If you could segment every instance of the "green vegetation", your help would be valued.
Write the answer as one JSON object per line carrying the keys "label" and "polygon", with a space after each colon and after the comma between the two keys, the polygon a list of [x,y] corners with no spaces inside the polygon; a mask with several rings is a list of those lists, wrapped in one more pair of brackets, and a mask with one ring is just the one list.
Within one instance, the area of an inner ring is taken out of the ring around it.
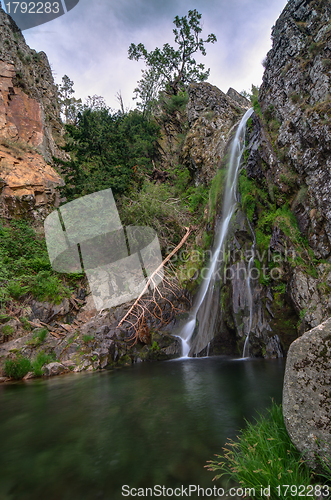
{"label": "green vegetation", "polygon": [[[65,297],[72,295],[72,290],[69,285],[82,278],[82,275],[66,275],[62,276],[52,270],[49,260],[46,246],[44,238],[38,237],[34,229],[30,226],[28,222],[23,220],[7,222],[0,220],[0,280],[1,284],[0,293],[0,305],[12,299],[18,300],[25,297],[32,296],[39,300],[47,300],[52,302],[59,303]],[[26,329],[29,329],[28,323],[23,321]]]}
{"label": "green vegetation", "polygon": [[262,114],[258,100],[259,89],[260,88],[252,84],[250,99],[255,112],[258,116],[262,117]]}
{"label": "green vegetation", "polygon": [[32,370],[32,366],[30,360],[20,355],[19,355],[14,359],[6,359],[4,369],[7,376],[13,378],[17,380],[22,379],[28,372]]}
{"label": "green vegetation", "polygon": [[21,317],[20,320],[22,325],[24,329],[24,330],[29,331],[33,330],[32,329],[32,328],[28,321],[25,317]]}
{"label": "green vegetation", "polygon": [[178,244],[181,238],[183,224],[188,225],[187,221],[192,218],[189,212],[189,208],[196,207],[204,200],[202,193],[191,191],[186,202],[186,207],[178,198],[178,190],[167,183],[161,184],[154,184],[146,180],[140,191],[133,192],[129,196],[123,196],[119,201],[118,207],[122,222],[126,225],[145,225],[154,228],[157,232],[161,244],[161,248],[165,250],[167,246],[174,244]]}
{"label": "green vegetation", "polygon": [[6,359],[4,368],[7,376],[13,378],[17,380],[22,379],[28,372],[32,371],[36,377],[42,376],[44,371],[43,368],[44,365],[56,361],[55,353],[47,354],[42,351],[37,354],[36,359],[32,362],[27,358],[19,354],[17,356],[15,359]]}
{"label": "green vegetation", "polygon": [[33,370],[35,376],[38,377],[42,376],[44,372],[43,367],[46,364],[56,361],[56,358],[54,353],[50,354],[46,354],[46,353],[42,351],[37,354],[37,355],[36,359],[31,363],[32,368],[32,372]]}
{"label": "green vegetation", "polygon": [[86,342],[86,344],[91,341],[94,340],[94,336],[92,335],[84,334],[86,335],[83,335],[82,339],[85,344]]}
{"label": "green vegetation", "polygon": [[43,329],[37,330],[35,331],[31,340],[27,342],[27,345],[34,347],[37,347],[41,345],[45,340],[48,333],[48,330],[45,328],[41,328]]}
{"label": "green vegetation", "polygon": [[159,135],[159,127],[155,121],[148,120],[136,110],[125,114],[121,112],[113,113],[107,108],[103,108],[94,110],[89,108],[78,114],[77,124],[67,123],[67,138],[65,150],[71,154],[71,162],[60,162],[62,171],[65,177],[66,185],[62,192],[68,201],[104,189],[111,188],[115,196],[133,191],[141,187],[144,177],[153,171],[153,158],[156,158],[155,142]]}
{"label": "green vegetation", "polygon": [[[237,442],[228,441],[224,449],[224,456],[216,454],[217,460],[210,461],[210,465],[206,466],[210,471],[217,472],[216,479],[224,476],[246,487],[252,487],[256,488],[255,498],[264,500],[265,496],[261,495],[261,485],[266,488],[269,484],[273,493],[279,484],[298,485],[303,485],[307,486],[311,484],[311,474],[289,437],[283,420],[282,407],[274,403],[265,416],[260,415],[254,424],[247,422],[247,427],[241,431]],[[282,489],[280,498],[285,500],[289,497],[284,495]]]}
{"label": "green vegetation", "polygon": [[7,336],[13,335],[14,331],[13,327],[12,327],[8,325],[4,325],[6,326],[2,327],[1,331],[2,335]]}
{"label": "green vegetation", "polygon": [[210,219],[213,219],[216,213],[219,204],[223,197],[226,181],[226,169],[221,167],[217,172],[211,183],[209,191],[209,213]]}

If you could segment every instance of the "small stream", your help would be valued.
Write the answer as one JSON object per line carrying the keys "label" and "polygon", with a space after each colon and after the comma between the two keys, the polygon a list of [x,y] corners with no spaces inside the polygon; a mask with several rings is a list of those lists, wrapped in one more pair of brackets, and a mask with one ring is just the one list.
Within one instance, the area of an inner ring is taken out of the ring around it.
{"label": "small stream", "polygon": [[284,360],[245,360],[222,357],[213,357],[138,364],[128,368],[112,372],[76,374],[49,379],[0,385],[0,500],[120,500],[122,485],[145,488],[161,485],[171,488],[193,484],[203,487],[212,487],[213,474],[204,469],[207,460],[212,459],[215,453],[220,453],[227,438],[235,439],[239,429],[245,425],[244,419],[251,419],[270,405],[271,397],[281,403]]}

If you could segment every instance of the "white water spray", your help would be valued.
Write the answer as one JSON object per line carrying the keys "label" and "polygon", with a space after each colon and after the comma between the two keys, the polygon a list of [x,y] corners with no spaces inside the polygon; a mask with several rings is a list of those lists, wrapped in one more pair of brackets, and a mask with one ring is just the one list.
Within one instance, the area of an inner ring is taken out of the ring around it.
{"label": "white water spray", "polygon": [[213,289],[215,281],[215,273],[221,250],[225,241],[231,219],[236,207],[237,199],[237,185],[239,169],[243,152],[245,148],[245,131],[247,121],[253,112],[253,108],[250,108],[244,115],[239,125],[234,139],[232,143],[225,192],[221,222],[218,227],[215,234],[215,242],[211,260],[208,266],[203,269],[203,280],[194,300],[193,306],[185,323],[177,335],[182,339],[182,357],[185,358],[189,357],[190,351],[190,341],[196,326],[196,321],[197,315],[206,297],[206,303],[203,312],[202,317],[199,317],[199,336],[205,332],[202,348],[200,341],[199,349],[195,352],[199,352],[210,342],[211,338],[208,338],[207,325],[210,315],[212,302],[209,296]]}
{"label": "white water spray", "polygon": [[248,300],[249,312],[249,324],[244,345],[242,358],[246,358],[249,357],[249,337],[251,330],[252,326],[253,310],[253,299],[250,281],[251,279],[251,271],[253,267],[255,256],[256,240],[255,233],[250,223],[249,219],[247,219],[250,230],[252,236],[253,242],[251,250],[252,255],[249,261],[248,265],[248,269],[246,281],[246,291]]}

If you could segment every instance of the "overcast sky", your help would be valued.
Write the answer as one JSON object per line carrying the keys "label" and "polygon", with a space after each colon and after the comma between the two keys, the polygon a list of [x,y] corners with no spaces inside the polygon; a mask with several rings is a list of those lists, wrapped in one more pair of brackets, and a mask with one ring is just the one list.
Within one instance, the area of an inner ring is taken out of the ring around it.
{"label": "overcast sky", "polygon": [[90,95],[96,94],[104,97],[108,105],[117,109],[116,93],[121,91],[124,101],[125,107],[134,107],[133,93],[136,83],[140,78],[143,62],[129,61],[127,54],[129,44],[143,42],[149,51],[168,42],[173,45],[173,20],[176,15],[182,16],[187,14],[189,9],[196,9],[202,14],[203,34],[206,38],[209,33],[214,33],[218,41],[214,45],[207,44],[207,57],[201,56],[198,60],[211,68],[209,82],[226,92],[230,86],[239,91],[250,89],[252,83],[260,85],[263,72],[262,61],[271,46],[270,33],[273,25],[287,2],[287,0],[113,0],[80,0],[78,5],[65,15],[43,25],[23,31],[26,40],[30,47],[47,53],[57,84],[61,81],[63,75],[67,74],[74,82],[75,96],[83,99]]}

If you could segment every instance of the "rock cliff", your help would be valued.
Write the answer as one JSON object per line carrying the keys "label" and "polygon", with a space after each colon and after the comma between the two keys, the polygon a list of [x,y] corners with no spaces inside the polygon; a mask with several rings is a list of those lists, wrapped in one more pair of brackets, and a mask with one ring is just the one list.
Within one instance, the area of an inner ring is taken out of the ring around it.
{"label": "rock cliff", "polygon": [[[265,61],[265,71],[254,115],[247,128],[247,149],[244,159],[244,170],[239,181],[242,209],[247,215],[256,237],[258,269],[266,268],[265,276],[253,281],[255,312],[253,318],[252,353],[267,351],[259,339],[261,327],[270,334],[278,332],[284,352],[296,336],[318,325],[331,315],[330,288],[331,271],[330,260],[330,242],[331,206],[329,196],[331,188],[331,106],[330,102],[331,88],[331,46],[330,3],[325,1],[290,0],[272,30],[273,45]],[[230,311],[234,319],[238,307],[232,304]],[[242,285],[239,290],[245,291]]]}
{"label": "rock cliff", "polygon": [[57,91],[53,81],[52,73],[46,55],[42,52],[38,53],[27,46],[21,32],[12,19],[0,8],[0,215],[7,218],[27,216],[33,219],[42,219],[56,202],[56,187],[63,184],[61,177],[51,166],[52,157],[64,155],[59,148],[63,133],[57,100]]}
{"label": "rock cliff", "polygon": [[245,98],[241,96],[233,89],[229,89],[228,94],[225,94],[216,87],[208,83],[201,83],[197,84],[191,84],[189,88],[189,101],[186,109],[188,125],[189,129],[186,135],[185,140],[181,154],[181,161],[191,172],[196,184],[204,184],[208,185],[214,176],[221,163],[225,149],[230,137],[231,131],[238,122],[244,110],[250,107],[249,103]]}

